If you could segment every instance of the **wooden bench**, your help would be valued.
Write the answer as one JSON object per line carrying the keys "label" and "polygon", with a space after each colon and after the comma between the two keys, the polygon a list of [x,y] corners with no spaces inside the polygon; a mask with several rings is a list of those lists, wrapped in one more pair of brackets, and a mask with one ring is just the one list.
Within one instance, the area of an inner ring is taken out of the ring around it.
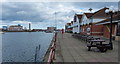
{"label": "wooden bench", "polygon": [[[76,34],[71,35],[82,40],[88,43],[87,45],[88,49],[88,51],[90,51],[92,47],[96,47],[97,48],[102,52],[106,52],[108,48],[109,49],[110,49],[110,45],[108,44],[104,44],[102,43],[106,41],[105,40],[101,40],[99,37],[95,37],[88,35],[84,35]],[[94,44],[93,45],[93,43],[94,43]]]}
{"label": "wooden bench", "polygon": [[86,42],[89,42],[89,40],[100,40],[100,38],[98,37],[88,37],[87,39],[86,37]]}
{"label": "wooden bench", "polygon": [[91,49],[91,47],[98,47],[95,45],[87,44],[88,50],[89,52]]}
{"label": "wooden bench", "polygon": [[[106,41],[102,40],[89,40],[89,44],[87,44],[88,50],[89,52],[91,49],[91,47],[96,47],[102,52],[106,52],[109,46],[108,46],[105,44],[102,43]],[[94,44],[93,45],[93,43],[94,43]]]}

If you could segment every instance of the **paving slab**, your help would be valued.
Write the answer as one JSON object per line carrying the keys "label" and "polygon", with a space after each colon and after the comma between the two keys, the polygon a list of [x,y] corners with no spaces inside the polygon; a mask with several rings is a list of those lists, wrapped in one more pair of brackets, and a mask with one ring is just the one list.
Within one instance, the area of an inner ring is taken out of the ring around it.
{"label": "paving slab", "polygon": [[[108,50],[108,51],[104,53],[98,52],[100,51],[96,48],[92,48],[92,51],[88,51],[87,47],[86,42],[83,41],[79,39],[72,36],[72,34],[68,33],[64,33],[63,35],[60,33],[57,34],[57,39],[56,46],[57,44],[56,49],[56,60],[53,61],[56,62],[118,62],[118,42],[113,42],[114,48],[113,50]],[[108,42],[107,40],[106,42]]]}

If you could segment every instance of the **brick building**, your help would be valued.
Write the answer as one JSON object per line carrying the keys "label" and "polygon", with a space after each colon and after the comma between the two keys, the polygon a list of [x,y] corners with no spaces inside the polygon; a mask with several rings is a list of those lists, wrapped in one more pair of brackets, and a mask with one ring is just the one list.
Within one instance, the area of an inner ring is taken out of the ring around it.
{"label": "brick building", "polygon": [[84,13],[82,17],[82,19],[80,25],[80,29],[79,27],[80,31],[80,34],[90,35],[91,30],[90,32],[91,28],[90,22],[93,20],[90,18],[93,14],[94,13],[92,13]]}
{"label": "brick building", "polygon": [[91,24],[85,25],[80,28],[81,29],[81,33],[79,34],[92,35],[101,35],[99,36],[103,35],[103,28],[102,30],[103,26],[104,25],[95,25],[95,23],[92,23],[92,26]]}
{"label": "brick building", "polygon": [[[71,23],[67,23],[65,26],[65,32],[72,32],[72,30],[73,30],[71,26],[73,24]],[[71,22],[72,22],[72,21],[71,20]]]}
{"label": "brick building", "polygon": [[105,19],[108,17],[105,13],[105,10],[109,8],[104,7],[106,8],[103,8],[93,13],[84,13],[82,19],[81,26],[80,31],[81,29],[81,34],[90,35],[101,35],[99,36],[103,35],[103,25],[96,25],[95,23]]}
{"label": "brick building", "polygon": [[80,33],[80,25],[82,18],[82,14],[76,14],[74,15],[73,26],[72,24],[73,29],[73,33]]}
{"label": "brick building", "polygon": [[13,25],[9,26],[8,31],[23,31],[23,25],[22,27],[19,23],[18,25]]}
{"label": "brick building", "polygon": [[[113,38],[117,39],[115,40],[120,40],[120,10],[117,15],[113,16],[112,27],[112,34]],[[109,32],[110,34],[110,18],[108,18],[106,19],[101,21],[95,24],[98,25],[103,25],[103,36],[107,38],[111,37],[110,36]]]}
{"label": "brick building", "polygon": [[56,31],[56,27],[47,27],[46,33],[47,32],[51,32],[49,33]]}
{"label": "brick building", "polygon": [[[103,8],[93,13],[86,13],[82,14],[81,18],[79,19],[78,17],[79,21],[76,21],[77,14],[75,15],[73,21],[73,25],[70,26],[73,27],[73,32],[74,33],[76,31],[78,33],[86,35],[90,35],[101,36],[108,38],[110,37],[110,33],[109,35],[110,31],[110,16],[108,15],[106,15],[105,11],[110,8],[105,8],[107,7]],[[116,40],[120,40],[120,11],[118,11],[118,14],[113,16],[112,31],[113,29],[112,34],[112,35],[115,39]],[[78,29],[75,28],[79,28],[80,29]],[[76,29],[75,31],[74,29],[75,29]],[[77,23],[78,22],[80,23]]]}

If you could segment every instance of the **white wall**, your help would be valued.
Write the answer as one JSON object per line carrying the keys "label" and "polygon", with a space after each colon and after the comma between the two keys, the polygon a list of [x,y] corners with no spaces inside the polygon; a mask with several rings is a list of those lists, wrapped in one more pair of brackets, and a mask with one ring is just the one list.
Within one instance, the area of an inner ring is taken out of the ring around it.
{"label": "white wall", "polygon": [[79,23],[75,22],[73,24],[73,33],[75,33],[76,32],[77,34],[77,28],[78,24]]}
{"label": "white wall", "polygon": [[84,13],[82,18],[81,22],[82,21],[81,25],[86,24],[88,24],[90,21],[86,16]]}
{"label": "white wall", "polygon": [[97,19],[93,18],[93,22],[98,22],[103,20],[105,19]]}
{"label": "white wall", "polygon": [[100,19],[92,18],[94,19],[88,18],[87,18],[85,14],[83,14],[82,21],[81,25],[82,23],[82,25],[85,24],[83,25],[88,24],[91,22],[94,23],[94,22],[98,22],[103,20],[105,19]]}
{"label": "white wall", "polygon": [[73,33],[76,33],[74,32],[79,33],[80,33],[80,25],[78,17],[75,18],[78,18],[75,20],[77,21],[73,23],[73,27],[74,25],[73,29]]}
{"label": "white wall", "polygon": [[94,22],[98,22],[103,20],[105,19],[100,19],[92,18],[94,19],[87,18],[85,14],[83,14],[82,21],[81,25],[85,24],[83,25],[88,24],[91,22],[94,23]]}

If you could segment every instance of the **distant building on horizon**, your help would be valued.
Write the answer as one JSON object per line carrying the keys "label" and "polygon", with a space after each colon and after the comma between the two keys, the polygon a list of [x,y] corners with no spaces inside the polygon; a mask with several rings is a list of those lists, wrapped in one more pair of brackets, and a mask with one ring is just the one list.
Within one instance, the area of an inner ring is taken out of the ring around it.
{"label": "distant building on horizon", "polygon": [[31,24],[29,22],[29,31],[31,31]]}
{"label": "distant building on horizon", "polygon": [[[72,23],[67,23],[65,26],[65,32],[71,32],[72,34],[72,26],[71,28]],[[72,21],[71,20],[71,22],[72,22]]]}
{"label": "distant building on horizon", "polygon": [[8,27],[6,26],[2,26],[2,31],[7,31],[8,29]]}
{"label": "distant building on horizon", "polygon": [[56,27],[47,27],[46,33],[47,32],[52,32],[56,31]]}
{"label": "distant building on horizon", "polygon": [[9,26],[8,31],[23,31],[23,25],[22,27],[19,23],[18,25],[13,25]]}
{"label": "distant building on horizon", "polygon": [[24,26],[24,30],[27,30],[26,26],[25,28]]}
{"label": "distant building on horizon", "polygon": [[37,32],[45,32],[47,30],[45,29],[32,29],[32,31]]}
{"label": "distant building on horizon", "polygon": [[2,28],[0,28],[0,31],[2,31]]}

